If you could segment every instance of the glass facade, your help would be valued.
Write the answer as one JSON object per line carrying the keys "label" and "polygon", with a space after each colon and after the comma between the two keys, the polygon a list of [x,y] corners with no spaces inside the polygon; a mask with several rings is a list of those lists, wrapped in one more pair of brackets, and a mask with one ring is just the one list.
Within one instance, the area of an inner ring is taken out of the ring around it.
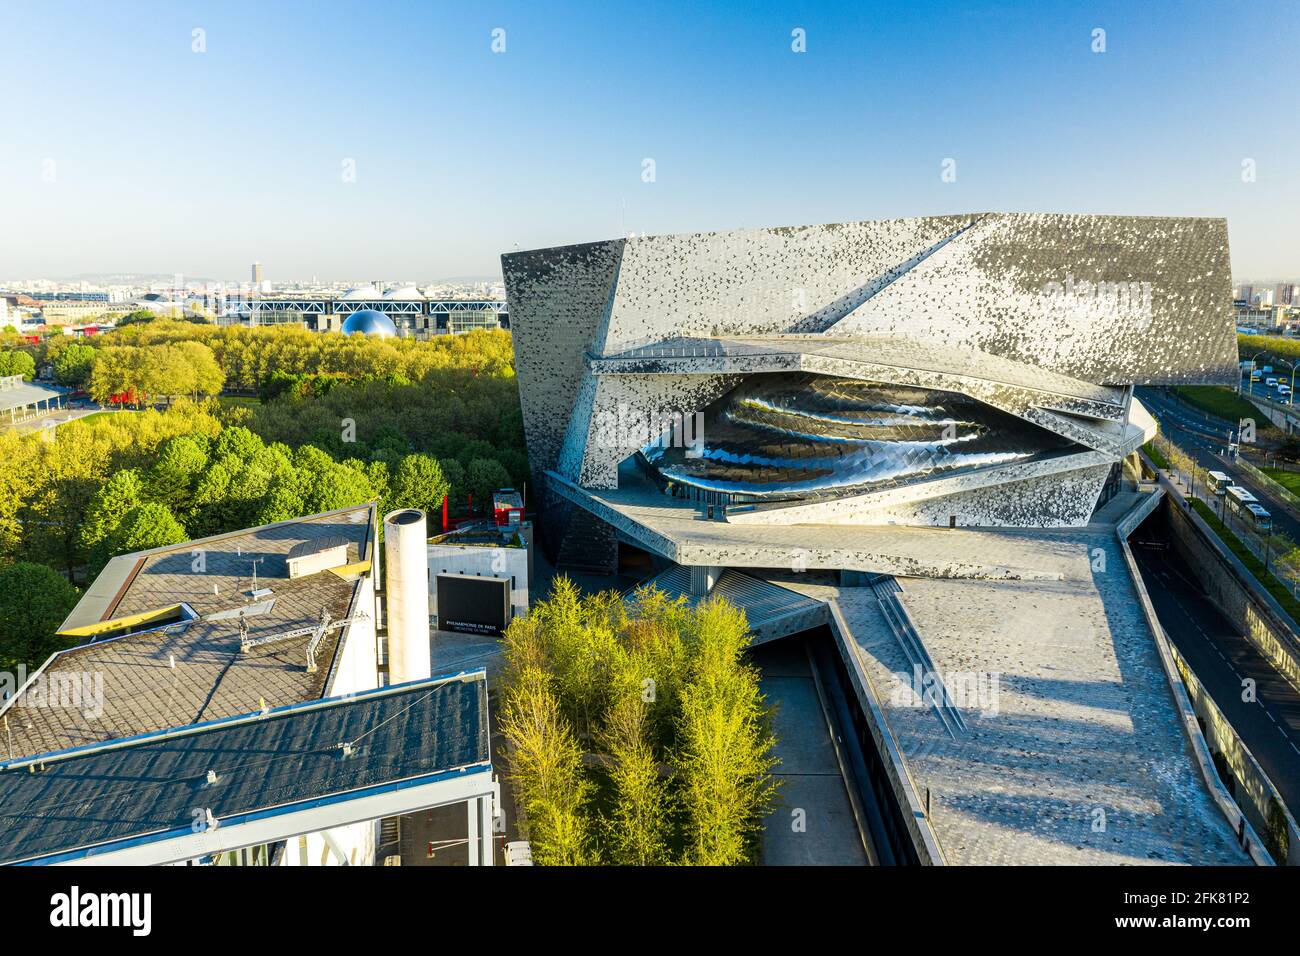
{"label": "glass facade", "polygon": [[496,329],[502,327],[497,312],[493,310],[466,310],[451,312],[450,317],[450,330],[454,333],[466,332],[476,329]]}

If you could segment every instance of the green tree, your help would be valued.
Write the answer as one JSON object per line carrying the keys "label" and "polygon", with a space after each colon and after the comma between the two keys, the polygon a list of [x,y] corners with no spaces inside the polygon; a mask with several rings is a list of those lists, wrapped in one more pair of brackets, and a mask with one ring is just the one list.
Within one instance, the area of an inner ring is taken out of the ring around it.
{"label": "green tree", "polygon": [[192,517],[188,528],[195,537],[202,537],[218,533],[233,525],[238,516],[230,495],[232,480],[231,472],[223,462],[228,459],[222,459],[209,467],[198,480],[192,498]]}
{"label": "green tree", "polygon": [[204,395],[208,396],[220,394],[225,384],[225,375],[208,345],[195,341],[184,341],[174,346],[175,354],[171,360],[183,371],[178,372],[178,384],[185,387],[167,394],[190,394],[196,396]]}
{"label": "green tree", "polygon": [[425,454],[409,454],[400,459],[390,481],[389,494],[393,508],[404,507],[422,509],[432,516],[440,511],[442,500],[450,491],[450,487],[437,460]]}
{"label": "green tree", "polygon": [[205,449],[206,441],[187,435],[174,438],[167,442],[157,460],[148,473],[146,481],[146,492],[149,497],[168,506],[175,514],[187,514],[192,506],[193,491],[208,463],[208,456]]}
{"label": "green tree", "polygon": [[16,350],[0,351],[0,376],[8,376],[21,375],[27,380],[31,380],[35,374],[35,359],[29,352]]}
{"label": "green tree", "polygon": [[189,537],[183,526],[166,506],[157,502],[147,502],[135,508],[124,517],[113,539],[113,553],[118,554],[135,552],[182,543]]}
{"label": "green tree", "polygon": [[438,460],[440,468],[447,483],[452,506],[457,507],[466,501],[468,494],[465,469],[456,458],[443,458]]}
{"label": "green tree", "polygon": [[717,599],[705,602],[692,617],[695,658],[692,676],[681,691],[679,743],[672,760],[681,782],[681,798],[688,820],[686,828],[686,862],[698,865],[737,865],[752,861],[756,854],[762,818],[776,789],[771,779],[774,741],[768,729],[756,672],[743,663],[741,654],[748,640],[744,613]]}
{"label": "green tree", "polygon": [[309,514],[334,510],[345,507],[362,504],[375,498],[375,491],[364,471],[341,464],[335,464],[314,476],[311,485],[311,493],[305,502]]}
{"label": "green tree", "polygon": [[468,471],[475,459],[493,459],[496,451],[491,442],[478,438],[465,442],[455,456]]}
{"label": "green tree", "polygon": [[28,562],[18,562],[0,570],[0,668],[13,672],[21,666],[30,669],[37,667],[51,654],[70,643],[56,636],[57,629],[77,603],[79,593],[64,577],[45,565]]}
{"label": "green tree", "polygon": [[266,447],[261,437],[246,427],[240,426],[225,427],[218,436],[214,444],[213,453],[218,459],[229,454],[243,461],[250,461]]}
{"label": "green tree", "polygon": [[492,494],[495,490],[510,486],[511,479],[509,474],[503,466],[494,459],[477,458],[472,461],[466,471],[466,483],[468,492],[473,495],[475,509],[491,509]]}
{"label": "green tree", "polygon": [[655,684],[643,658],[624,655],[615,672],[613,700],[607,713],[600,740],[610,758],[609,778],[613,788],[613,800],[605,824],[605,841],[611,848],[612,862],[622,865],[659,865],[669,862],[673,803],[666,776],[662,776],[650,736],[649,709]]}
{"label": "green tree", "polygon": [[136,469],[126,469],[115,473],[94,493],[79,529],[79,543],[88,560],[88,573],[93,576],[100,571],[111,555],[109,550],[123,519],[143,502],[144,486]]}
{"label": "green tree", "polygon": [[56,381],[66,386],[83,386],[89,378],[97,352],[94,347],[73,342],[61,348],[53,360],[53,369]]}
{"label": "green tree", "polygon": [[593,786],[582,773],[582,754],[572,729],[563,716],[556,696],[548,689],[545,674],[535,668],[526,671],[512,686],[503,709],[502,730],[513,742],[512,768],[516,791],[526,811],[535,861],[540,865],[586,865],[596,862],[590,824],[584,805],[590,798]]}

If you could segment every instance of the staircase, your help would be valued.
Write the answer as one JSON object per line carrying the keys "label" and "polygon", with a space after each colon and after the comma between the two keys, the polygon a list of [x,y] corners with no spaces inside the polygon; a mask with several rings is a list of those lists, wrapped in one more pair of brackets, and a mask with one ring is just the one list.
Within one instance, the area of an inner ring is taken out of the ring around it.
{"label": "staircase", "polygon": [[[896,579],[888,575],[875,575],[869,582],[888,626],[914,669],[918,668],[923,677],[933,676],[935,694],[924,696],[951,737],[958,738],[967,734],[967,726],[963,716],[952,700],[926,648],[899,597],[902,590]],[[914,688],[920,694],[921,688]]]}

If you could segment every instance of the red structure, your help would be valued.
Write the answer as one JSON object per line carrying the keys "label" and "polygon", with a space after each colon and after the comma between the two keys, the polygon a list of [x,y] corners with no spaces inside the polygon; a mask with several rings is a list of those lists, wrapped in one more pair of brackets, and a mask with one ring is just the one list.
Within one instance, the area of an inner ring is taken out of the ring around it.
{"label": "red structure", "polygon": [[113,405],[137,405],[145,400],[145,395],[136,393],[132,387],[109,396],[108,404]]}
{"label": "red structure", "polygon": [[524,519],[524,503],[520,493],[509,487],[495,492],[493,496],[493,513],[496,526],[503,526],[522,523]]}

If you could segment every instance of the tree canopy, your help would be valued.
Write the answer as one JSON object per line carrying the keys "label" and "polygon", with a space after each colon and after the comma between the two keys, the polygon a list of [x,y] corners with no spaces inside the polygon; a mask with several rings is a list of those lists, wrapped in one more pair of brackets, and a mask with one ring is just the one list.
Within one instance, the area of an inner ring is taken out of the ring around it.
{"label": "tree canopy", "polygon": [[35,359],[29,352],[20,350],[0,350],[0,376],[8,376],[21,375],[27,380],[31,380],[35,374]]}
{"label": "tree canopy", "polygon": [[69,644],[54,633],[78,601],[78,592],[62,575],[47,566],[30,562],[18,562],[0,570],[0,668],[10,672],[17,671],[19,667],[36,668],[52,653]]}

